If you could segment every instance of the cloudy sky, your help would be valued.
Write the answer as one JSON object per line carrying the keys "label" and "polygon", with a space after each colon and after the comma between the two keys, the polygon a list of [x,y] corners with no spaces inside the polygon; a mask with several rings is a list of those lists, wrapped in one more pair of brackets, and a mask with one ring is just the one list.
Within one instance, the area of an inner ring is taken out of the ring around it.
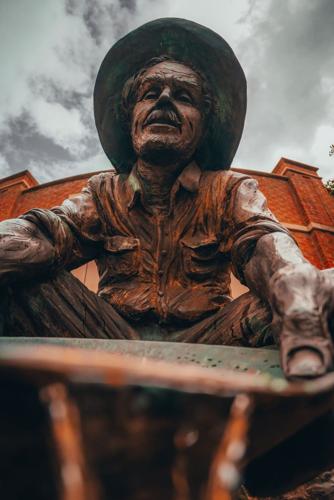
{"label": "cloudy sky", "polygon": [[105,54],[112,44],[130,30],[150,20],[161,17],[183,17],[204,24],[221,34],[233,48],[245,71],[248,82],[248,113],[243,137],[233,165],[243,168],[271,171],[281,156],[318,166],[323,178],[334,177],[334,156],[329,157],[329,147],[334,141],[334,0],[0,0],[0,28],[1,36],[0,59],[1,74],[0,111],[0,178],[28,168],[40,182],[110,167],[99,143],[93,120],[92,97],[95,76]]}

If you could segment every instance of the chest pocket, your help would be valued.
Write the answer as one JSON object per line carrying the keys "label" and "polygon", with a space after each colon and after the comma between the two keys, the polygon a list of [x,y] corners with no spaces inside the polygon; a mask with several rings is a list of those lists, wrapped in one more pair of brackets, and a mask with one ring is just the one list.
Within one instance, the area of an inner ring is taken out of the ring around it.
{"label": "chest pocket", "polygon": [[114,277],[120,277],[118,278],[128,277],[137,274],[139,269],[139,248],[140,246],[139,239],[131,237],[115,236],[106,239],[104,245],[107,269],[110,274]]}
{"label": "chest pocket", "polygon": [[181,240],[182,248],[184,270],[187,275],[192,278],[199,281],[206,279],[214,275],[218,271],[219,255],[219,241],[215,238],[202,238],[185,238]]}

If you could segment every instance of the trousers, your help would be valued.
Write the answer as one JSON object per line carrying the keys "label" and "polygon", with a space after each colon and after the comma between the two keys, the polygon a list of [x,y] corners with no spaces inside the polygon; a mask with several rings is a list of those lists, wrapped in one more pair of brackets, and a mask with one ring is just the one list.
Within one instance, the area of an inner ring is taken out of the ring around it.
{"label": "trousers", "polygon": [[258,347],[274,343],[271,327],[271,312],[269,307],[253,294],[249,292],[232,301],[213,314],[194,324],[176,329],[165,327],[154,321],[145,325],[125,319],[107,302],[91,291],[69,272],[61,271],[58,275],[47,280],[8,287],[1,295],[0,304],[0,336],[53,337],[152,340]]}

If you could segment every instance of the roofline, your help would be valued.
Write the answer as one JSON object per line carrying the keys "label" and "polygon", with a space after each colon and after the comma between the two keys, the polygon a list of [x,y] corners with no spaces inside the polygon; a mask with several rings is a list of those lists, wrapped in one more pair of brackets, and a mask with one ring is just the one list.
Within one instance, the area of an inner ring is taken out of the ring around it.
{"label": "roofline", "polygon": [[[28,169],[26,169],[1,179],[0,180],[0,184],[13,180],[16,178],[27,176],[33,182],[37,184],[24,190],[25,193],[45,188],[51,186],[64,183],[87,178],[100,173],[113,171],[113,169],[106,169],[89,172],[54,180],[41,184],[36,179],[30,172]],[[284,175],[271,172],[266,172],[249,169],[245,169],[234,167],[231,170],[242,173],[283,180],[288,180],[288,178]],[[289,159],[282,156],[273,169],[274,171],[280,164],[282,162],[304,168],[313,172],[317,172],[319,168],[298,161]]]}
{"label": "roofline", "polygon": [[252,175],[256,175],[260,176],[273,178],[286,181],[290,180],[286,176],[269,172],[257,171],[258,170],[243,169],[234,167],[230,170],[235,171],[240,173],[244,173]]}
{"label": "roofline", "polygon": [[290,159],[282,156],[275,166],[274,169],[279,166],[280,163],[283,162],[301,167],[311,171],[316,172],[320,169],[319,168],[305,163]]}
{"label": "roofline", "polygon": [[13,180],[16,178],[22,177],[26,176],[30,178],[30,180],[31,180],[37,184],[35,185],[39,185],[39,183],[37,180],[31,173],[28,169],[25,169],[9,176],[2,178],[0,178],[0,185],[5,182]]}
{"label": "roofline", "polygon": [[[25,193],[45,188],[51,186],[68,182],[83,179],[88,178],[94,175],[98,175],[99,173],[106,172],[113,172],[113,169],[105,169],[101,170],[90,172],[80,174],[50,181],[45,183],[36,185],[26,189],[24,192]],[[230,169],[237,172],[244,173],[275,178],[282,180],[288,180],[288,178],[284,176],[276,174],[259,171],[254,170],[235,168]]]}
{"label": "roofline", "polygon": [[105,170],[94,171],[67,177],[60,179],[54,180],[41,184],[39,184],[30,188],[27,189],[23,192],[25,193],[38,190],[47,187],[55,185],[73,181],[87,178],[100,173],[105,172],[113,172],[113,169],[103,169]]}

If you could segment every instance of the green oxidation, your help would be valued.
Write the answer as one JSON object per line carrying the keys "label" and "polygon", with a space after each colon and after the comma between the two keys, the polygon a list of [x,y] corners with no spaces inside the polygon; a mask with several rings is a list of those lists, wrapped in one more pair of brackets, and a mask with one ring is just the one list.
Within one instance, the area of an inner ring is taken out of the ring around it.
{"label": "green oxidation", "polygon": [[279,356],[277,349],[224,346],[180,343],[151,341],[85,339],[41,338],[14,338],[8,337],[0,339],[0,352],[5,353],[6,347],[11,348],[16,346],[39,346],[52,345],[64,347],[73,347],[98,351],[127,354],[140,357],[179,363],[185,365],[194,365],[216,370],[225,369],[248,373],[256,373],[267,374],[273,377],[284,378],[280,367]]}

